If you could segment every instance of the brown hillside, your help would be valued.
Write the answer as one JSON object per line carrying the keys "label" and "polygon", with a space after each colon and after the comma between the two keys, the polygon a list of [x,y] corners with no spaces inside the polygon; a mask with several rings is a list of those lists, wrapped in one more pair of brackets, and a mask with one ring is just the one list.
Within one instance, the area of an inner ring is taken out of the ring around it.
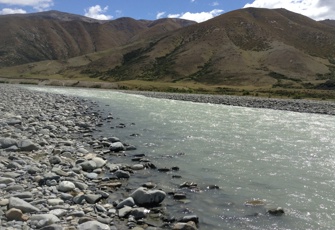
{"label": "brown hillside", "polygon": [[282,9],[271,10],[267,9],[248,8],[227,13],[206,22],[189,26],[166,34],[154,42],[146,42],[122,49],[115,53],[106,55],[97,61],[92,63],[86,68],[93,76],[111,80],[122,80],[139,79],[154,80],[158,79],[170,81],[190,80],[213,84],[244,85],[270,85],[279,83],[294,86],[305,81],[313,81],[331,76],[333,69],[330,62],[335,58],[335,32],[334,28],[301,15]]}
{"label": "brown hillside", "polygon": [[[110,21],[100,21],[76,15],[53,11],[22,15],[8,15],[0,16],[0,67],[9,66],[46,60],[66,60],[69,58],[117,47],[127,44],[132,38],[143,32],[151,30],[153,22],[138,21],[130,18],[122,18]],[[160,24],[168,31],[183,27],[186,20],[172,20],[172,19]]]}

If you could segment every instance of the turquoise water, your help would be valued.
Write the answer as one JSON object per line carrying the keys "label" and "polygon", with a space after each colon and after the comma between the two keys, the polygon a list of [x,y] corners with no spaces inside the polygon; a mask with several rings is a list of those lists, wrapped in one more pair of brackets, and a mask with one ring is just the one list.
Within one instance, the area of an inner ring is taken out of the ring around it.
{"label": "turquoise water", "polygon": [[[257,109],[149,98],[107,90],[81,89],[75,88],[27,87],[34,90],[85,97],[100,103],[102,111],[106,114],[112,112],[115,118],[110,126],[125,122],[127,127],[123,129],[103,128],[101,135],[110,136],[119,136],[123,140],[138,147],[137,153],[145,153],[157,166],[166,167],[179,166],[180,170],[174,174],[183,175],[183,179],[172,179],[172,173],[163,174],[158,178],[151,178],[152,182],[157,182],[165,190],[173,190],[184,181],[196,181],[201,192],[187,192],[190,203],[175,202],[171,208],[177,216],[189,211],[200,217],[199,229],[334,229],[335,221],[335,116],[298,113],[263,109]],[[286,211],[284,216],[270,216],[265,214],[265,208],[281,206]],[[261,200],[267,204],[263,207],[248,207],[243,203],[254,199]],[[206,185],[217,184],[221,190],[206,190]],[[140,137],[130,137],[137,132]],[[176,154],[182,152],[186,155]]]}

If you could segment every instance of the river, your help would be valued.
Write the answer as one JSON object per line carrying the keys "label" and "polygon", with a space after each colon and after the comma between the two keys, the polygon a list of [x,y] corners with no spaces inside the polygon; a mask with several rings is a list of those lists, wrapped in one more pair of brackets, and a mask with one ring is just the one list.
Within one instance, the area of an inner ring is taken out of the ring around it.
{"label": "river", "polygon": [[[154,182],[158,183],[164,190],[173,190],[184,181],[195,181],[202,190],[198,192],[186,192],[190,202],[175,202],[170,208],[177,214],[181,212],[196,214],[200,219],[199,229],[333,229],[335,224],[335,117],[333,116],[264,109],[259,109],[150,98],[142,96],[128,94],[110,90],[27,86],[23,87],[34,90],[83,97],[98,102],[104,115],[112,112],[115,118],[111,124],[124,123],[127,127],[123,129],[112,129],[108,126],[102,127],[100,134],[106,136],[117,136],[137,147],[136,153],[144,153],[159,166],[166,167],[178,166],[181,171],[170,173],[162,173],[159,178],[150,178]],[[286,211],[284,216],[271,216],[266,214],[266,209],[272,207],[281,207]],[[266,204],[264,206],[256,207],[245,206],[245,202],[258,199]],[[215,184],[221,188],[217,190],[206,190],[206,186]],[[172,173],[182,175],[181,179],[172,178]],[[141,136],[130,136],[137,133]]]}

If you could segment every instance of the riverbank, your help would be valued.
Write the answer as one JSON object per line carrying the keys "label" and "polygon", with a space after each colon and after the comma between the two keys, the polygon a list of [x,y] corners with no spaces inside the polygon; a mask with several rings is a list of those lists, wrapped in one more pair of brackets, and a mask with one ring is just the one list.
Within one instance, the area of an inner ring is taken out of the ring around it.
{"label": "riverbank", "polygon": [[[296,99],[284,99],[260,97],[244,96],[224,95],[202,94],[174,93],[147,91],[124,90],[120,90],[125,93],[143,95],[149,97],[162,98],[167,99],[189,101],[203,103],[221,104],[235,106],[281,110],[306,113],[311,113],[335,115],[335,101]],[[55,80],[19,79],[0,78],[0,82],[14,84],[30,84],[42,86],[52,86],[71,87],[94,88],[108,89],[115,90],[119,90],[120,86],[116,83],[79,81],[75,80]]]}
{"label": "riverbank", "polygon": [[[20,88],[13,85],[0,85],[0,184],[0,223],[1,229],[76,229],[81,230],[92,229],[127,229],[131,228],[142,229],[197,229],[199,218],[195,215],[183,215],[177,218],[170,215],[167,208],[171,203],[185,198],[185,194],[181,192],[174,192],[180,189],[197,189],[196,183],[186,182],[172,191],[164,191],[161,186],[150,182],[150,176],[173,170],[178,172],[178,167],[170,168],[158,168],[143,154],[136,154],[136,147],[126,143],[115,136],[98,136],[99,128],[110,123],[113,119],[113,115],[103,116],[97,104],[88,100],[60,95],[36,92]],[[131,187],[130,183],[135,185],[138,176],[146,178],[147,182],[137,187]]]}
{"label": "riverbank", "polygon": [[283,99],[267,98],[244,96],[215,95],[201,94],[191,94],[169,93],[156,92],[136,91],[124,91],[122,92],[132,94],[143,95],[149,97],[169,99],[176,100],[188,101],[200,103],[204,103],[221,104],[235,106],[269,109],[282,110],[305,113],[315,113],[320,114],[335,115],[335,102],[331,101],[318,101],[298,99]]}
{"label": "riverbank", "polygon": [[[167,84],[152,86],[153,82],[142,82],[138,81],[132,82],[131,86],[126,82],[117,82],[93,81],[83,80],[61,79],[45,79],[23,78],[10,78],[0,77],[0,83],[17,84],[27,84],[43,86],[77,87],[82,88],[89,88],[104,89],[119,90],[126,93],[144,95],[144,96],[169,99],[180,100],[204,103],[222,104],[236,106],[282,110],[307,113],[311,113],[335,115],[335,94],[333,90],[317,90],[291,89],[254,89],[250,91],[242,88],[225,88],[226,92],[218,92],[214,86],[205,89],[193,84],[193,87],[197,86],[199,88],[192,88],[192,93],[187,93],[186,86],[176,86],[172,87]],[[175,90],[172,94],[170,90]],[[314,98],[312,100],[304,98]],[[256,96],[247,96],[249,95],[258,95]]]}

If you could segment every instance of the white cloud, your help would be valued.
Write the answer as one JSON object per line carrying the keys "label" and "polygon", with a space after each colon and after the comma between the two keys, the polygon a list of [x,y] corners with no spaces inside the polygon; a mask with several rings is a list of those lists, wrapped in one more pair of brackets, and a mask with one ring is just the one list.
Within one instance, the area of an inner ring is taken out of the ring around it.
{"label": "white cloud", "polygon": [[190,20],[195,21],[200,23],[201,22],[208,20],[217,16],[224,12],[223,10],[219,9],[215,9],[209,12],[203,12],[193,13],[189,12],[178,14],[169,14],[168,17],[171,18],[178,18]]}
{"label": "white cloud", "polygon": [[156,19],[159,19],[163,17],[166,13],[167,12],[158,12],[156,16]]}
{"label": "white cloud", "polygon": [[25,10],[21,9],[13,8],[15,9],[9,8],[5,8],[1,10],[0,11],[0,15],[15,14],[23,14],[27,13]]}
{"label": "white cloud", "polygon": [[12,5],[25,6],[29,6],[34,8],[35,10],[42,11],[49,8],[54,5],[53,0],[0,0],[0,4]]}
{"label": "white cloud", "polygon": [[87,12],[87,10],[85,10],[85,16],[88,17],[100,20],[109,20],[113,18],[113,16],[104,14],[105,13],[108,11],[108,6],[107,6],[103,8],[102,9],[100,5],[96,5],[89,8]]}
{"label": "white cloud", "polygon": [[335,19],[335,0],[255,0],[251,3],[247,3],[244,7],[249,7],[272,8],[284,8],[291,11],[307,16],[316,20],[331,19]]}

